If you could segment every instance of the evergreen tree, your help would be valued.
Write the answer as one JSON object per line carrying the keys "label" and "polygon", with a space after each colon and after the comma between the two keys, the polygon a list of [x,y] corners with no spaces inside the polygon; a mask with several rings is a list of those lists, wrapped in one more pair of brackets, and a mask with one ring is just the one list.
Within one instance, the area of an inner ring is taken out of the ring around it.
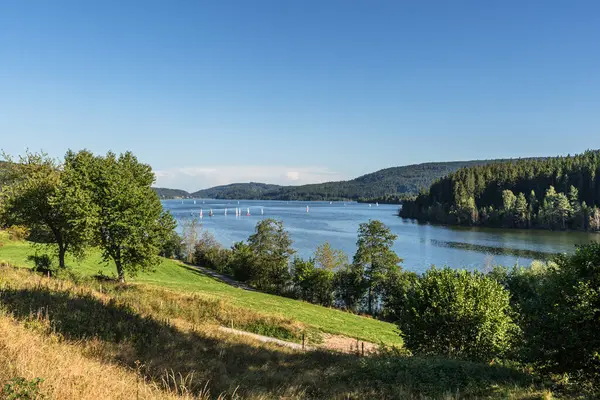
{"label": "evergreen tree", "polygon": [[525,226],[528,224],[529,218],[528,206],[527,201],[523,193],[519,193],[516,200],[515,205],[515,209],[514,213],[516,220],[517,226]]}
{"label": "evergreen tree", "polygon": [[397,236],[390,231],[383,223],[377,220],[370,220],[369,222],[360,224],[359,229],[357,245],[357,251],[354,257],[353,263],[359,270],[363,271],[364,280],[367,290],[367,300],[366,298],[367,311],[370,315],[374,313],[374,306],[377,300],[383,292],[383,283],[390,270],[398,270],[398,263],[402,261],[391,248]]}

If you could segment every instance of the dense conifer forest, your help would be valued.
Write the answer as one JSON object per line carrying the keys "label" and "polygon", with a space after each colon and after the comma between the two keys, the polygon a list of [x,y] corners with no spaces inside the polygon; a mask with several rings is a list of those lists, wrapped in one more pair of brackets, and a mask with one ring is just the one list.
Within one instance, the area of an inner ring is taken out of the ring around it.
{"label": "dense conifer forest", "polygon": [[405,201],[400,212],[401,217],[441,223],[463,225],[477,225],[512,228],[572,229],[598,231],[600,227],[600,150],[589,150],[582,154],[571,156],[536,159],[527,159],[462,168],[432,184],[429,190],[420,194],[413,200]]}

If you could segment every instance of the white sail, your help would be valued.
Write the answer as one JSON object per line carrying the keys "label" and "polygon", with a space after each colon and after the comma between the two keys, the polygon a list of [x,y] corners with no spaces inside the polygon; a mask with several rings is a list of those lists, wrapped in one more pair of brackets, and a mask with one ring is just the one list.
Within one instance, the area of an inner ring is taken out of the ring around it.
{"label": "white sail", "polygon": [[227,208],[225,208],[224,213],[224,215],[227,215]]}
{"label": "white sail", "polygon": [[309,207],[307,204],[306,209],[307,214],[309,211]]}
{"label": "white sail", "polygon": [[194,206],[196,204],[196,200],[194,200]]}
{"label": "white sail", "polygon": [[199,215],[201,220],[203,217],[203,211],[201,208],[200,213]]}
{"label": "white sail", "polygon": [[377,208],[379,205],[377,201],[376,204]]}
{"label": "white sail", "polygon": [[264,215],[264,208],[261,207],[261,215]]}
{"label": "white sail", "polygon": [[247,216],[250,216],[251,215],[250,212],[249,208],[247,208]]}

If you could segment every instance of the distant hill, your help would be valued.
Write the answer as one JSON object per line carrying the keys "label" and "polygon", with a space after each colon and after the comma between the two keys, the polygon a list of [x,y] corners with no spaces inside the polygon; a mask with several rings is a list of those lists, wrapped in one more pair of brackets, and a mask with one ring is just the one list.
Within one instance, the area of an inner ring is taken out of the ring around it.
{"label": "distant hill", "polygon": [[440,162],[417,164],[383,169],[351,180],[296,186],[282,186],[251,182],[219,186],[194,192],[190,196],[201,198],[232,199],[294,200],[354,200],[382,198],[387,195],[396,195],[417,194],[421,188],[427,188],[435,181],[461,168],[492,163],[502,162],[508,160],[474,160],[470,161]]}
{"label": "distant hill", "polygon": [[186,191],[178,189],[163,188],[159,188],[153,187],[152,189],[157,193],[160,199],[164,199],[185,198],[190,197],[190,194]]}
{"label": "distant hill", "polygon": [[198,191],[191,194],[192,197],[199,198],[230,199],[266,199],[276,195],[284,187],[282,186],[262,183],[251,182],[249,183],[236,183],[214,187]]}

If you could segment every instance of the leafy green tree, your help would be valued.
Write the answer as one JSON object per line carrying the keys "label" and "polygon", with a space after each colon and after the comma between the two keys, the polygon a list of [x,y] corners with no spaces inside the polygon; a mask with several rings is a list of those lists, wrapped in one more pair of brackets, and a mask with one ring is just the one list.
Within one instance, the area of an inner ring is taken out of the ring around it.
{"label": "leafy green tree", "polygon": [[255,253],[255,267],[253,272],[252,283],[260,289],[282,294],[290,281],[289,259],[296,252],[291,248],[292,242],[289,236],[288,232],[284,230],[282,222],[271,219],[266,219],[257,223],[254,234],[249,237],[248,242],[250,249]]}
{"label": "leafy green tree", "polygon": [[3,172],[3,186],[0,195],[0,218],[5,225],[23,225],[29,227],[31,240],[55,247],[61,268],[65,268],[65,257],[68,252],[80,258],[90,243],[95,214],[95,207],[91,199],[85,178],[80,171],[91,160],[91,154],[87,152],[74,153],[68,152],[63,166],[59,165],[45,154],[27,153],[17,161],[4,154],[6,162]]}
{"label": "leafy green tree", "polygon": [[200,235],[200,236],[195,245],[194,256],[194,263],[201,266],[222,272],[226,272],[227,265],[227,257],[225,254],[225,250],[211,232],[203,230]]}
{"label": "leafy green tree", "polygon": [[580,372],[595,379],[600,375],[600,336],[597,331],[600,323],[600,243],[593,243],[578,247],[573,255],[559,255],[550,266],[543,280],[540,279],[535,298],[524,311],[524,329],[529,359],[541,367],[557,373],[571,373],[575,375]]}
{"label": "leafy green tree", "polygon": [[399,286],[399,293],[395,295],[402,300],[396,302],[397,308],[394,313],[398,320],[399,329],[404,333],[405,343],[410,350],[417,354],[430,355],[442,355],[446,357],[488,361],[497,356],[503,355],[511,346],[518,328],[513,319],[510,304],[510,293],[495,280],[479,273],[447,268],[441,269],[432,268],[419,278],[410,280],[408,284]]}
{"label": "leafy green tree", "polygon": [[502,192],[503,208],[504,212],[507,213],[511,214],[514,210],[516,205],[516,202],[517,198],[516,197],[512,191],[507,189]]}
{"label": "leafy green tree", "polygon": [[97,157],[89,171],[93,188],[93,200],[99,209],[96,231],[97,239],[105,261],[111,260],[115,263],[119,280],[124,283],[126,273],[133,276],[140,270],[150,269],[160,262],[158,255],[162,244],[176,225],[171,215],[163,210],[159,198],[151,187],[155,178],[150,166],[139,162],[132,153],[127,152],[118,156],[110,152],[104,157]]}
{"label": "leafy green tree", "polygon": [[304,300],[317,304],[329,306],[333,303],[333,281],[334,273],[330,269],[320,268],[316,267],[315,259],[311,258],[307,260],[297,257],[295,257],[292,263],[292,280],[297,291],[298,297]]}
{"label": "leafy green tree", "polygon": [[364,271],[361,266],[357,266],[356,264],[350,264],[336,271],[333,278],[334,296],[339,307],[345,309],[353,311],[358,311],[367,291],[367,284],[364,277]]}
{"label": "leafy green tree", "polygon": [[183,259],[183,238],[173,229],[167,236],[161,247],[159,255],[168,258]]}
{"label": "leafy green tree", "polygon": [[399,269],[398,264],[402,261],[392,249],[393,243],[397,236],[390,231],[381,221],[375,220],[370,220],[369,222],[360,224],[358,233],[357,250],[354,257],[353,263],[358,269],[363,271],[364,279],[367,290],[367,300],[366,298],[367,311],[370,315],[374,313],[374,305],[383,292],[383,285],[386,277],[389,271]]}
{"label": "leafy green tree", "polygon": [[254,268],[257,263],[255,260],[255,255],[248,244],[240,241],[233,244],[230,251],[230,256],[228,262],[228,267],[230,272],[235,279],[242,282],[250,282],[255,276]]}
{"label": "leafy green tree", "polygon": [[334,271],[347,264],[348,262],[348,258],[346,254],[341,250],[336,249],[332,248],[329,242],[325,242],[317,248],[313,257],[315,262],[315,267],[330,271]]}
{"label": "leafy green tree", "polygon": [[315,266],[314,259],[310,259],[306,260],[300,257],[294,257],[294,258],[291,264],[291,270],[292,280],[297,291],[299,299],[308,300],[312,298],[311,288],[312,282],[312,278],[316,269]]}

